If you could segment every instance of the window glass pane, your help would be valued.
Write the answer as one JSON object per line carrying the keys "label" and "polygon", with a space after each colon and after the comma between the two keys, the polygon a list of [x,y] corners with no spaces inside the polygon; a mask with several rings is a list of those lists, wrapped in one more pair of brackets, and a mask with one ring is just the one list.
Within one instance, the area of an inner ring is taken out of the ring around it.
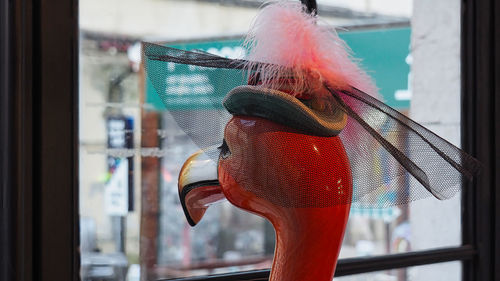
{"label": "window glass pane", "polygon": [[[177,125],[174,119],[157,95],[142,68],[139,41],[162,41],[172,46],[185,49],[199,49],[229,57],[237,57],[242,54],[241,41],[262,1],[220,1],[134,0],[116,1],[80,0],[80,11],[80,224],[83,279],[136,280],[150,280],[266,268],[270,268],[274,250],[274,229],[264,219],[240,210],[227,202],[211,205],[201,222],[194,228],[189,226],[184,216],[177,191],[177,177],[184,161],[198,149]],[[321,0],[319,13],[325,24],[344,27],[339,33],[375,80],[386,103],[415,119],[455,144],[459,144],[460,118],[460,17],[460,2],[456,0],[430,1],[390,0]],[[367,256],[460,245],[460,195],[450,200],[442,202],[429,198],[406,205],[383,209],[352,208],[340,257]],[[176,110],[189,111],[193,119],[214,110],[207,103],[195,108],[192,103],[175,104]],[[189,84],[189,77],[200,74],[187,67],[172,69],[172,76],[183,85]],[[223,126],[204,129],[214,133],[222,133]],[[371,164],[375,169],[384,162],[375,159]]]}
{"label": "window glass pane", "polygon": [[333,279],[336,281],[439,281],[443,280],[452,281],[457,281],[462,280],[462,263],[457,261],[458,262],[451,262],[419,266],[383,271],[340,277]]}

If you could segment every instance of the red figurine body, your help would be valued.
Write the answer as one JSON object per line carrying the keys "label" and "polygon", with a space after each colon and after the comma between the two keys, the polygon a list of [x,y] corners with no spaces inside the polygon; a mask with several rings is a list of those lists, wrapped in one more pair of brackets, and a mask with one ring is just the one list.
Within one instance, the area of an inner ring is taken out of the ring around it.
{"label": "red figurine body", "polygon": [[272,223],[276,232],[276,247],[270,280],[309,281],[330,281],[333,276],[349,213],[350,203],[323,207],[310,207],[332,199],[350,202],[352,195],[352,182],[348,159],[341,141],[338,137],[321,137],[302,134],[297,131],[261,118],[237,116],[232,118],[226,127],[225,138],[231,154],[219,161],[219,180],[225,197],[236,206],[266,218]]}

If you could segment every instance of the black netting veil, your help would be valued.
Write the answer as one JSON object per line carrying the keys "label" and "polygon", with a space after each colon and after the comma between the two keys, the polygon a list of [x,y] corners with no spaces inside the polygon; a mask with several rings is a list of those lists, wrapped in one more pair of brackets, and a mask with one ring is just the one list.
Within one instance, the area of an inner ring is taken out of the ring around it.
{"label": "black netting veil", "polygon": [[[336,102],[348,116],[347,125],[339,135],[345,147],[351,166],[354,189],[352,200],[362,207],[385,207],[403,204],[430,196],[440,199],[448,199],[462,189],[465,180],[471,180],[479,171],[480,165],[476,159],[424,127],[375,98],[355,88],[342,91],[331,89],[326,85]],[[143,59],[148,78],[170,113],[174,116],[177,123],[200,149],[221,145],[225,125],[231,117],[221,106],[222,100],[229,90],[237,86],[247,84],[248,76],[245,69],[245,60],[226,58],[200,51],[186,51],[150,43],[143,43]],[[182,76],[169,77],[171,70],[175,65],[182,65],[196,72]],[[175,104],[181,102],[194,103],[196,112],[176,109]],[[208,155],[216,162],[219,154]],[[196,104],[201,104],[196,110]]]}

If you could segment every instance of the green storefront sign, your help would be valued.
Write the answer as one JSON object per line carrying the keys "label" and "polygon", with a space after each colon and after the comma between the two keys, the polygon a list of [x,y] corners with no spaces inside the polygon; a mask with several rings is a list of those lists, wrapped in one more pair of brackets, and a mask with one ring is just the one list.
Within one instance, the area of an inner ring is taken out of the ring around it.
{"label": "green storefront sign", "polygon": [[[381,95],[387,104],[398,109],[407,109],[409,105],[408,77],[410,69],[406,61],[409,54],[410,38],[410,27],[405,28],[375,29],[361,31],[343,32],[338,34],[351,48],[355,57],[360,59],[362,67],[373,77]],[[166,110],[208,109],[215,106],[220,107],[220,101],[231,88],[245,83],[246,77],[229,70],[224,76],[217,70],[170,63],[166,68],[168,72],[166,80],[165,97],[167,101],[166,107],[159,97],[150,81],[146,78],[146,103],[157,110]],[[221,40],[178,44],[168,46],[188,50],[198,49],[230,58],[240,57],[245,52],[241,46],[241,40]]]}

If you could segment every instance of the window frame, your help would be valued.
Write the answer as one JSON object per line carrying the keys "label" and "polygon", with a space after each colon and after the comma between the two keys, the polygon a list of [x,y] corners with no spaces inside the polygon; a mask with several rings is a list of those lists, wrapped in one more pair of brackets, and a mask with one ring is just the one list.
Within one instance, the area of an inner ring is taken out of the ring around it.
{"label": "window frame", "polygon": [[[27,0],[0,0],[0,103],[0,192],[1,210],[0,254],[5,258],[0,260],[0,276],[4,280],[25,280],[56,281],[79,280],[78,155],[78,0],[57,0],[40,2]],[[389,269],[451,261],[463,261],[463,281],[500,280],[500,241],[500,214],[500,175],[499,171],[500,147],[500,100],[494,93],[500,91],[500,18],[493,15],[500,14],[500,4],[492,0],[462,0],[462,64],[462,142],[464,149],[479,159],[484,166],[481,175],[464,190],[462,204],[462,246],[372,257],[343,259],[339,261],[335,277]],[[176,280],[268,280],[269,269],[231,274],[186,278]]]}
{"label": "window frame", "polygon": [[0,242],[0,279],[17,281],[38,280],[79,280],[78,181],[78,0],[35,1],[27,0],[0,0],[0,83],[1,87],[0,110],[2,114],[0,125],[0,178],[1,225]]}

